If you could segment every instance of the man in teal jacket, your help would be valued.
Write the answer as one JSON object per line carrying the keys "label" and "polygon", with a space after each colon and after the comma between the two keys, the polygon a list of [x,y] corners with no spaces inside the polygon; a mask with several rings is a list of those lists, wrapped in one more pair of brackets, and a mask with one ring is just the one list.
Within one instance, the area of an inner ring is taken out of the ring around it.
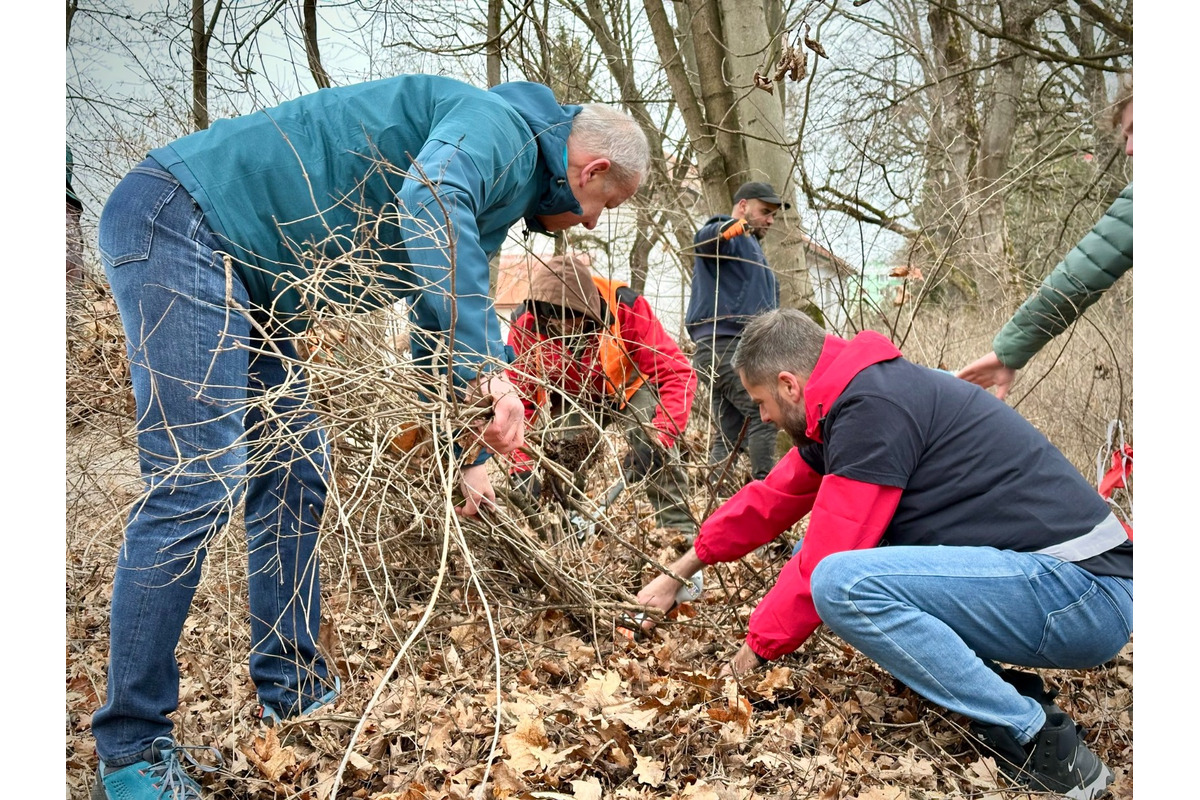
{"label": "man in teal jacket", "polygon": [[[406,75],[313,93],[212,127],[153,150],[114,190],[101,215],[98,246],[126,333],[137,412],[137,434],[145,493],[130,513],[113,584],[107,700],[91,722],[101,763],[94,798],[199,798],[199,786],[183,773],[169,715],[178,705],[179,672],[173,655],[199,579],[206,546],[243,501],[249,549],[250,667],[264,720],[273,722],[302,715],[335,699],[339,685],[315,647],[320,613],[316,540],[327,489],[326,441],[297,363],[293,338],[322,314],[372,310],[408,299],[416,329],[411,346],[414,360],[434,374],[449,372],[461,398],[491,403],[491,420],[479,425],[483,446],[507,454],[523,443],[523,404],[504,376],[504,345],[489,295],[488,264],[512,224],[523,219],[528,230],[551,233],[579,224],[593,229],[601,213],[630,199],[644,178],[649,159],[646,138],[630,116],[603,106],[560,105],[546,86],[519,81],[485,91],[445,77]],[[479,460],[460,469],[465,515],[495,500],[484,466]]]}

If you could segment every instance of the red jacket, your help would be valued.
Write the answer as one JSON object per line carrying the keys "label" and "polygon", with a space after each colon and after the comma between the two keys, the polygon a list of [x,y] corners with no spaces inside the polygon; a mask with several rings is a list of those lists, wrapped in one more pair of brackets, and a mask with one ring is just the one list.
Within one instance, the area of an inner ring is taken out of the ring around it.
{"label": "red jacket", "polygon": [[[759,603],[750,617],[746,644],[759,656],[770,660],[796,650],[821,623],[811,596],[810,579],[816,564],[829,553],[874,547],[884,535],[903,492],[900,488],[870,484],[835,475],[822,476],[813,470],[793,447],[764,480],[749,483],[705,521],[694,543],[697,556],[706,564],[736,560],[783,533],[811,512],[802,550],[784,566],[774,586]],[[804,395],[808,437],[820,442],[820,420],[853,377],[869,365],[901,356],[900,351],[884,336],[867,330],[850,341],[828,335],[820,357],[806,385]]]}
{"label": "red jacket", "polygon": [[[657,392],[659,403],[653,423],[664,447],[670,447],[686,426],[697,386],[697,378],[689,360],[663,328],[644,297],[637,295],[632,304],[616,302],[621,344],[640,376]],[[539,399],[547,388],[571,397],[588,397],[598,403],[612,396],[606,389],[606,376],[598,357],[599,335],[588,336],[588,343],[579,354],[571,353],[562,339],[547,337],[536,330],[533,313],[526,311],[512,325],[507,339],[516,357],[508,372],[509,379],[522,395],[527,423],[539,412]],[[512,456],[518,468],[530,460],[521,450]]]}

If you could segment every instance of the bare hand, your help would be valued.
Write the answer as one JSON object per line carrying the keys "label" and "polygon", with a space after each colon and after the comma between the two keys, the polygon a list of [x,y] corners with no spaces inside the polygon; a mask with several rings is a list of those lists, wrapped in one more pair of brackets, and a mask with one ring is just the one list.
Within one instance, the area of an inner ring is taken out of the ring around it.
{"label": "bare hand", "polygon": [[504,455],[524,445],[524,406],[516,390],[503,375],[494,375],[481,381],[478,385],[479,394],[492,397],[493,418],[480,433],[484,444],[490,452]]}
{"label": "bare hand", "polygon": [[739,680],[744,674],[760,666],[764,661],[744,643],[735,655],[727,662],[723,664],[718,674],[720,678],[732,677]]}
{"label": "bare hand", "polygon": [[486,463],[462,468],[460,476],[460,485],[464,498],[464,504],[455,509],[457,513],[466,516],[473,516],[477,515],[481,507],[495,507],[496,497],[487,472]]}
{"label": "bare hand", "polygon": [[[636,596],[637,602],[648,608],[661,610],[665,613],[670,611],[675,604],[675,597],[681,584],[670,576],[662,573],[645,586]],[[642,623],[641,627],[645,631],[653,630],[655,623],[652,619],[646,618]]]}
{"label": "bare hand", "polygon": [[984,388],[996,387],[996,398],[1001,399],[1005,398],[1016,376],[1016,370],[1006,367],[995,353],[992,352],[972,363],[958,372],[957,377],[968,381]]}
{"label": "bare hand", "polygon": [[[676,605],[676,596],[682,584],[670,575],[665,573],[657,576],[644,587],[636,596],[636,601],[648,608],[669,612]],[[690,579],[703,568],[704,564],[695,553],[695,548],[691,547],[688,551],[670,565],[670,571],[683,578]],[[655,621],[646,618],[641,626],[645,632],[654,629]]]}

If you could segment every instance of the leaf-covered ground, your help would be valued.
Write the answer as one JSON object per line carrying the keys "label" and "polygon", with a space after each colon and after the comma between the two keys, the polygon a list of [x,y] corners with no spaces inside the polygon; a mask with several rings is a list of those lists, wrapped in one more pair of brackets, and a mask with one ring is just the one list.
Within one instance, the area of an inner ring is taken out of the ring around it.
{"label": "leaf-covered ground", "polygon": [[[391,577],[413,595],[406,607],[384,609],[370,583],[379,576],[349,559],[343,542],[326,541],[323,644],[344,684],[338,702],[301,721],[269,729],[251,715],[257,701],[245,667],[248,638],[243,575],[244,552],[233,532],[215,544],[178,654],[184,681],[176,734],[181,743],[213,745],[224,755],[224,767],[204,778],[212,798],[327,798],[337,782],[338,796],[390,800],[425,798],[738,798],[799,797],[892,800],[899,798],[1006,797],[994,766],[963,735],[964,720],[922,700],[830,635],[819,635],[799,652],[746,677],[741,685],[713,678],[720,659],[735,650],[753,602],[786,556],[786,547],[761,550],[741,564],[716,569],[700,602],[684,605],[646,641],[633,642],[615,631],[614,615],[562,608],[544,588],[506,579],[503,564],[482,568],[485,606],[459,552],[448,554],[443,589],[419,637],[397,657],[434,599],[429,591],[438,569],[436,550],[424,569],[397,563]],[[113,449],[111,435],[84,428],[71,434],[77,483],[67,480],[74,519],[68,521],[67,750],[68,797],[85,798],[97,763],[87,724],[104,691],[105,641],[112,566],[120,534],[120,511],[134,496],[132,449]],[[1047,681],[1063,689],[1059,703],[1090,730],[1091,745],[1116,770],[1115,798],[1132,797],[1132,644],[1103,669],[1082,673],[1045,671]],[[610,546],[602,536],[576,548],[581,562],[630,568],[626,548]],[[638,529],[639,545],[666,558],[680,543],[669,532]]]}
{"label": "leaf-covered ground", "polygon": [[[181,744],[214,746],[223,758],[219,769],[199,776],[210,797],[218,800],[488,798],[802,798],[874,800],[1017,797],[964,733],[965,719],[926,702],[823,630],[796,653],[734,682],[715,679],[717,667],[739,647],[750,612],[788,556],[797,531],[735,564],[709,568],[704,596],[681,607],[644,642],[621,636],[616,624],[639,587],[686,544],[680,535],[650,526],[643,493],[627,489],[595,535],[580,542],[555,506],[532,527],[503,512],[481,521],[461,521],[446,504],[446,479],[428,463],[391,457],[363,444],[381,435],[366,423],[389,417],[375,408],[382,382],[355,380],[375,393],[347,398],[334,415],[335,480],[322,548],[322,648],[343,686],[338,701],[308,717],[270,729],[252,715],[257,702],[246,664],[249,642],[244,539],[237,524],[214,540],[177,655],[183,680],[175,733]],[[113,309],[100,303],[72,344],[68,370],[66,593],[66,768],[68,798],[86,799],[97,767],[89,721],[104,695],[107,625],[113,571],[125,513],[139,490]],[[1091,746],[1115,770],[1114,799],[1132,798],[1132,641],[1114,661],[1089,672],[1043,671],[1043,679],[1061,690],[1060,705],[1088,729]],[[588,479],[591,496],[600,497],[613,475],[611,447]],[[701,516],[712,500],[698,493],[693,506]]]}

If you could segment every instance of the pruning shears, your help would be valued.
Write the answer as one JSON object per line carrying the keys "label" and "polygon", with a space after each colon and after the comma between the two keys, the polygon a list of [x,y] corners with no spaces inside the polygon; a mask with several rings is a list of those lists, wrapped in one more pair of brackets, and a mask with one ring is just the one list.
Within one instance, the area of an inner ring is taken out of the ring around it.
{"label": "pruning shears", "polygon": [[[583,543],[586,539],[595,534],[598,522],[594,519],[590,519],[579,512],[573,512],[568,519],[579,542]],[[599,513],[602,514],[608,510],[626,487],[624,478],[620,478],[607,489],[602,503],[599,508]]]}

